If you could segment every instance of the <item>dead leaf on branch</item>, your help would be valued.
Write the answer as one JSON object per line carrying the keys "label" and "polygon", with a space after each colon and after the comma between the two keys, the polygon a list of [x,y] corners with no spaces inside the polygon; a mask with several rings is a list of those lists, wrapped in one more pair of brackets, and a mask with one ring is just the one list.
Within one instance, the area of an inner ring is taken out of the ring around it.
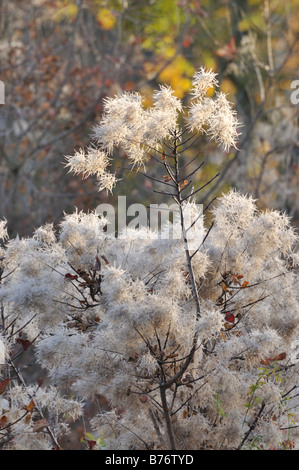
{"label": "dead leaf on branch", "polygon": [[0,427],[1,429],[7,426],[8,422],[8,419],[6,415],[3,415],[0,419]]}
{"label": "dead leaf on branch", "polygon": [[260,364],[265,365],[270,365],[271,362],[281,361],[286,359],[287,355],[287,353],[285,352],[283,352],[272,358],[268,357],[270,358],[262,359],[260,360]]}
{"label": "dead leaf on branch", "polygon": [[35,406],[35,403],[33,399],[31,399],[31,401],[28,406],[26,405],[25,405],[21,408],[27,411],[30,413],[32,413]]}
{"label": "dead leaf on branch", "polygon": [[19,338],[15,340],[17,341],[16,342],[20,343],[22,346],[24,350],[24,352],[25,350],[26,352],[29,347],[33,343],[28,340],[23,340]]}
{"label": "dead leaf on branch", "polygon": [[6,389],[10,382],[10,379],[8,378],[6,379],[1,382],[0,383],[0,395],[2,395]]}
{"label": "dead leaf on branch", "polygon": [[48,421],[44,418],[43,418],[36,421],[33,427],[33,432],[40,432],[44,430],[44,428],[48,427],[49,425]]}

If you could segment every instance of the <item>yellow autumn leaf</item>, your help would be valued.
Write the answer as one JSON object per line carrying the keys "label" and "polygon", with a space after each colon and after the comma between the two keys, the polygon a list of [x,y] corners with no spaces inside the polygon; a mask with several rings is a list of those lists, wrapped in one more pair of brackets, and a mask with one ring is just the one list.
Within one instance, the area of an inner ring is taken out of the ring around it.
{"label": "yellow autumn leaf", "polygon": [[153,92],[153,88],[147,85],[145,85],[140,87],[140,92],[143,97],[143,105],[146,109],[147,108],[153,105],[153,99],[152,101]]}
{"label": "yellow autumn leaf", "polygon": [[233,82],[229,79],[225,78],[226,79],[223,79],[220,85],[220,90],[224,93],[230,95],[232,95],[236,93],[237,89]]}
{"label": "yellow autumn leaf", "polygon": [[248,18],[244,18],[239,22],[238,27],[241,32],[248,31],[246,30],[250,29],[250,25],[251,26],[250,22]]}
{"label": "yellow autumn leaf", "polygon": [[176,48],[174,44],[172,44],[165,46],[163,49],[163,55],[165,59],[170,59],[174,57],[176,52]]}
{"label": "yellow autumn leaf", "polygon": [[159,74],[159,81],[169,84],[178,98],[182,98],[190,87],[191,83],[190,77],[192,77],[194,73],[194,69],[192,65],[181,55],[179,55]]}
{"label": "yellow autumn leaf", "polygon": [[78,12],[78,8],[76,4],[72,3],[73,4],[70,4],[58,9],[59,10],[55,13],[54,20],[58,22],[63,20],[66,19],[72,20],[72,19],[76,18]]}
{"label": "yellow autumn leaf", "polygon": [[97,14],[97,20],[101,27],[105,30],[109,30],[113,29],[116,23],[116,18],[114,14],[109,9],[105,8],[100,8]]}
{"label": "yellow autumn leaf", "polygon": [[180,99],[182,99],[185,95],[187,91],[191,88],[191,81],[189,78],[183,77],[178,77],[178,78],[172,81],[172,87],[174,88],[175,96]]}

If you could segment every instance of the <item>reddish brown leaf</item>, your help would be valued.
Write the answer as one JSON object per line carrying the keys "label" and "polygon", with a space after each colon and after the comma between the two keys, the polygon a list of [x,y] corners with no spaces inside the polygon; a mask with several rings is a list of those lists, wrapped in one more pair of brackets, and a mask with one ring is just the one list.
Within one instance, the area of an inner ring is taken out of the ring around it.
{"label": "reddish brown leaf", "polygon": [[68,272],[65,276],[66,279],[71,280],[75,280],[79,277],[77,275],[73,275],[69,273]]}
{"label": "reddish brown leaf", "polygon": [[49,426],[49,425],[48,421],[44,418],[43,418],[36,421],[33,427],[33,432],[41,432],[44,428]]}
{"label": "reddish brown leaf", "polygon": [[7,416],[3,415],[0,419],[0,428],[2,428],[6,427],[8,423],[8,419]]}
{"label": "reddish brown leaf", "polygon": [[222,281],[220,284],[224,292],[227,292],[228,290],[226,285],[225,282]]}
{"label": "reddish brown leaf", "polygon": [[235,321],[235,316],[233,314],[229,313],[227,313],[225,317],[225,320],[230,323],[234,323]]}
{"label": "reddish brown leaf", "polygon": [[184,40],[183,41],[183,47],[187,48],[191,45],[192,41],[193,40],[189,37],[191,36],[185,36]]}
{"label": "reddish brown leaf", "polygon": [[222,57],[228,60],[230,60],[234,59],[238,52],[237,48],[236,47],[236,41],[234,37],[232,37],[229,43],[224,46],[225,47],[219,48],[216,52],[216,54],[220,57]]}
{"label": "reddish brown leaf", "polygon": [[127,81],[126,83],[125,81],[124,88],[127,92],[128,91],[134,90],[135,86],[135,83],[132,81]]}
{"label": "reddish brown leaf", "polygon": [[272,358],[261,359],[260,362],[263,365],[268,365],[272,362],[276,361],[280,361],[286,359],[287,355],[285,352],[284,352]]}
{"label": "reddish brown leaf", "polygon": [[287,355],[286,352],[282,352],[284,353],[281,353],[273,358],[272,361],[280,361],[286,359]]}
{"label": "reddish brown leaf", "polygon": [[146,394],[144,394],[139,397],[140,402],[144,404],[145,403],[148,401],[148,398]]}
{"label": "reddish brown leaf", "polygon": [[240,331],[234,331],[231,333],[238,337],[240,337],[242,334],[242,332]]}
{"label": "reddish brown leaf", "polygon": [[32,343],[28,340],[23,340],[19,338],[15,341],[21,344],[25,352],[26,350],[27,352],[27,350],[30,346]]}
{"label": "reddish brown leaf", "polygon": [[96,441],[88,439],[85,437],[83,437],[81,441],[85,442],[87,443],[89,448],[88,450],[93,450],[93,449],[97,443]]}
{"label": "reddish brown leaf", "polygon": [[44,379],[43,378],[39,378],[38,381],[38,386],[41,387],[42,387],[43,383],[44,383]]}
{"label": "reddish brown leaf", "polygon": [[0,395],[3,394],[10,382],[10,379],[8,378],[6,379],[1,382],[0,383]]}
{"label": "reddish brown leaf", "polygon": [[89,446],[89,450],[93,450],[94,446],[98,443],[96,441],[92,440],[87,440]]}
{"label": "reddish brown leaf", "polygon": [[21,408],[26,410],[30,413],[32,413],[33,410],[35,406],[35,403],[33,399],[32,399],[28,406],[25,405]]}
{"label": "reddish brown leaf", "polygon": [[260,360],[260,364],[265,365],[269,365],[271,360],[272,359],[268,358],[266,359],[262,359]]}

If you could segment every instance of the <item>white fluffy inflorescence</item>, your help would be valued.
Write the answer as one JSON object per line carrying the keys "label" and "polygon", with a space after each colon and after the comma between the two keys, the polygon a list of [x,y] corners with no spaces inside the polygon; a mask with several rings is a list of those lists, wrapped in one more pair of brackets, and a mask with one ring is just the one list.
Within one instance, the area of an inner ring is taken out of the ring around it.
{"label": "white fluffy inflorescence", "polygon": [[[259,408],[253,404],[249,411],[246,405],[250,399],[250,386],[258,383],[263,363],[267,378],[258,390],[258,397],[265,401],[265,418],[271,425],[271,446],[278,446],[283,437],[282,421],[276,425],[272,419],[282,413],[281,396],[293,387],[287,375],[282,375],[283,366],[288,364],[292,342],[298,333],[299,320],[298,307],[297,274],[289,265],[297,238],[287,218],[275,212],[258,212],[253,199],[233,191],[221,198],[213,211],[214,225],[202,248],[194,257],[194,270],[200,298],[201,316],[197,319],[189,281],[183,241],[157,239],[151,236],[140,238],[133,228],[123,239],[109,237],[103,230],[104,221],[92,214],[76,213],[64,217],[58,237],[54,241],[52,229],[49,225],[37,231],[32,239],[10,241],[7,250],[7,269],[14,269],[13,275],[6,278],[1,288],[1,299],[12,322],[32,341],[41,329],[44,333],[36,344],[37,358],[42,367],[48,370],[50,379],[58,388],[71,389],[79,400],[105,396],[113,412],[101,413],[92,420],[95,434],[108,449],[144,448],[144,442],[154,442],[157,447],[164,446],[148,418],[159,401],[159,348],[166,344],[164,352],[170,375],[190,352],[196,332],[198,340],[196,353],[179,386],[179,394],[174,388],[167,391],[167,398],[176,412],[173,427],[180,448],[199,448],[236,447],[242,440],[250,422]],[[17,431],[16,445],[48,446],[33,434],[31,444],[27,434],[26,443],[22,434],[28,426]],[[101,292],[92,298],[89,280],[94,272],[100,281]],[[59,401],[62,411],[68,407],[80,415],[80,402]],[[292,380],[296,380],[296,367],[292,366]],[[190,405],[195,412],[188,417]],[[258,428],[260,433],[264,430],[262,422]],[[270,443],[267,434],[263,442]]]}
{"label": "white fluffy inflorescence", "polygon": [[2,220],[4,221],[0,221],[0,240],[4,240],[8,238],[8,236],[6,224],[6,220]]}
{"label": "white fluffy inflorescence", "polygon": [[1,372],[3,365],[4,367],[6,356],[6,351],[4,339],[0,336],[0,370]]}
{"label": "white fluffy inflorescence", "polygon": [[223,93],[216,92],[215,98],[206,96],[210,88],[219,86],[215,74],[210,70],[202,68],[193,76],[192,100],[189,109],[184,109],[181,101],[175,97],[174,92],[169,86],[162,85],[153,95],[153,106],[147,109],[143,107],[142,98],[139,93],[126,92],[104,100],[104,112],[99,122],[94,126],[93,135],[95,146],[86,150],[80,149],[72,156],[67,156],[67,165],[73,173],[81,173],[86,177],[90,175],[97,175],[99,191],[105,189],[112,191],[117,181],[116,176],[108,171],[110,157],[117,147],[122,148],[132,165],[145,165],[150,153],[154,151],[159,151],[163,142],[173,138],[173,133],[179,130],[179,119],[183,114],[189,131],[196,133],[206,133],[209,137],[227,150],[232,146],[236,146],[238,135],[237,129],[239,125],[235,112]]}
{"label": "white fluffy inflorescence", "polygon": [[189,114],[187,118],[187,122],[188,126],[192,132],[204,132],[213,140],[223,146],[226,151],[232,146],[235,148],[238,140],[238,134],[237,130],[240,125],[237,119],[235,111],[227,99],[224,93],[216,91],[215,98],[205,96],[211,87],[218,87],[218,83],[215,73],[206,70],[202,68],[195,75],[193,79],[193,88],[192,92],[193,96],[192,103],[189,109]]}
{"label": "white fluffy inflorescence", "polygon": [[[299,332],[298,259],[295,250],[298,238],[287,217],[275,211],[259,211],[253,198],[232,190],[220,198],[211,212],[213,223],[210,231],[197,220],[198,208],[194,201],[182,202],[180,215],[195,217],[194,236],[197,243],[190,251],[186,250],[187,226],[173,218],[174,234],[184,231],[185,237],[159,238],[148,228],[129,228],[117,238],[104,231],[108,221],[94,213],[75,212],[64,217],[56,234],[53,225],[48,224],[36,230],[32,238],[8,240],[4,249],[0,294],[2,327],[0,339],[0,361],[12,363],[20,348],[33,345],[38,363],[47,373],[51,385],[46,387],[26,386],[16,367],[14,383],[1,381],[0,419],[6,448],[50,448],[69,430],[62,417],[79,418],[83,411],[83,401],[96,403],[95,416],[91,416],[92,448],[119,449],[186,449],[285,448],[290,441],[285,431],[291,420],[298,422],[292,391],[298,387],[298,361],[294,360],[294,344]],[[70,168],[85,175],[95,174],[102,183],[110,178],[106,170],[115,146],[122,146],[133,164],[144,163],[148,148],[156,146],[178,132],[177,116],[183,108],[168,86],[155,92],[153,108],[144,110],[139,94],[129,93],[105,100],[104,116],[94,132],[100,150],[94,148],[67,158]],[[193,82],[193,99],[187,120],[190,129],[208,133],[225,147],[234,143],[237,135],[235,116],[223,95],[219,94],[213,99],[206,96],[209,89],[217,85],[216,75],[203,69],[195,75]],[[44,410],[49,418],[41,433],[35,432]],[[1,224],[2,236],[6,238],[5,225]]]}

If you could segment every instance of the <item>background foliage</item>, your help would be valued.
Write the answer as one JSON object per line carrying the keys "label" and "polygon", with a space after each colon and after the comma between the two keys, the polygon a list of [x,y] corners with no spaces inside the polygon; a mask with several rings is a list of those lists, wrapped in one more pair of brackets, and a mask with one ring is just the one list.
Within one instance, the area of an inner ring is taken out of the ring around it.
{"label": "background foliage", "polygon": [[[0,49],[1,60],[0,77],[6,88],[6,104],[0,108],[0,214],[9,220],[9,233],[24,235],[31,234],[33,228],[47,221],[59,220],[63,210],[72,211],[74,206],[83,209],[93,208],[106,199],[106,192],[97,193],[91,180],[81,181],[67,174],[63,164],[64,156],[87,143],[91,128],[101,110],[101,99],[124,90],[137,90],[145,96],[145,104],[150,105],[154,87],[161,82],[171,84],[179,98],[184,98],[194,71],[201,66],[212,67],[219,75],[221,88],[237,106],[239,118],[245,125],[238,151],[224,155],[212,144],[196,151],[205,152],[205,166],[199,178],[204,180],[223,170],[216,187],[208,190],[206,198],[228,189],[233,185],[258,197],[260,207],[273,207],[285,210],[298,221],[298,202],[296,194],[298,182],[298,107],[290,104],[291,82],[298,77],[298,6],[296,1],[216,0],[212,2],[193,0],[66,0],[62,1],[36,0],[32,2],[1,0]],[[118,174],[126,180],[118,186],[115,194],[131,193],[129,202],[148,202],[152,185],[140,178],[138,188],[132,184],[135,176],[120,169]]]}

